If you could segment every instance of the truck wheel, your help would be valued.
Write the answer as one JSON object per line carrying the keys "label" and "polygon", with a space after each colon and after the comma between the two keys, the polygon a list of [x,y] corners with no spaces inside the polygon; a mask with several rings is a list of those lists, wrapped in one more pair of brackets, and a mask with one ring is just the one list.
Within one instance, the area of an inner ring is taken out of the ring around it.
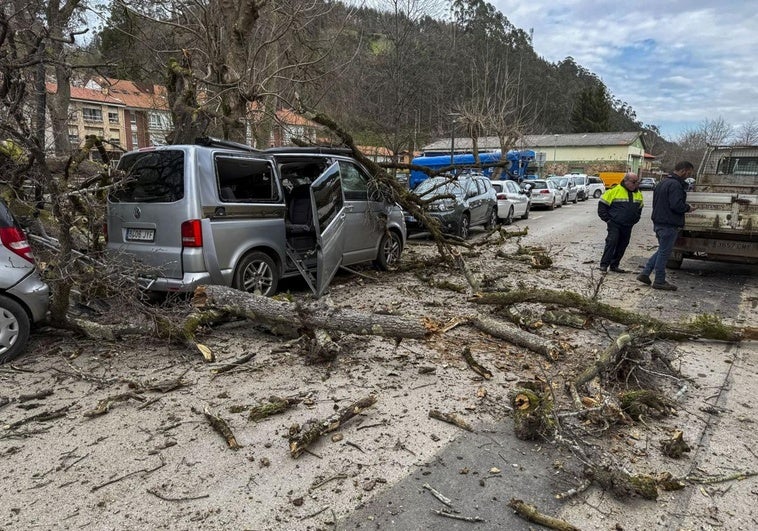
{"label": "truck wheel", "polygon": [[596,199],[600,198],[602,194],[600,189],[594,191],[593,197]]}
{"label": "truck wheel", "polygon": [[683,261],[683,257],[682,253],[678,252],[674,252],[667,261],[666,266],[668,268],[677,270],[681,268]]}
{"label": "truck wheel", "polygon": [[470,222],[468,214],[463,214],[459,223],[458,232],[458,236],[464,240],[468,238],[470,233]]}
{"label": "truck wheel", "polygon": [[402,242],[400,237],[394,231],[386,231],[381,240],[379,247],[379,252],[374,262],[378,268],[385,271],[393,269],[397,267],[399,263],[402,250]]}
{"label": "truck wheel", "polygon": [[24,308],[14,300],[4,296],[0,295],[0,364],[8,362],[14,359],[24,351],[30,335],[30,319]]}
{"label": "truck wheel", "polygon": [[244,256],[238,264],[233,283],[233,287],[239,290],[251,293],[256,293],[265,296],[271,296],[275,294],[278,286],[279,276],[277,267],[274,261],[268,254],[259,251],[255,251]]}

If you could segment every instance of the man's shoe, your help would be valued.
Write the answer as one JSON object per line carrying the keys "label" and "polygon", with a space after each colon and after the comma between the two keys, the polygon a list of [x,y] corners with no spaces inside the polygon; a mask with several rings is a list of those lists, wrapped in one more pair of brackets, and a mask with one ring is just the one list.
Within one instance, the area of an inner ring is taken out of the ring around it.
{"label": "man's shoe", "polygon": [[643,283],[647,285],[651,285],[651,280],[649,276],[650,275],[643,274],[639,274],[636,278],[638,281]]}
{"label": "man's shoe", "polygon": [[607,272],[607,269],[609,269],[605,266],[599,266],[598,269],[599,270],[602,272]]}
{"label": "man's shoe", "polygon": [[613,267],[614,266],[610,267],[610,269],[612,272],[621,273],[628,273],[628,271],[623,269],[619,267]]}
{"label": "man's shoe", "polygon": [[677,286],[669,283],[668,282],[658,283],[657,282],[652,284],[652,287],[655,289],[671,291],[675,291],[677,290]]}

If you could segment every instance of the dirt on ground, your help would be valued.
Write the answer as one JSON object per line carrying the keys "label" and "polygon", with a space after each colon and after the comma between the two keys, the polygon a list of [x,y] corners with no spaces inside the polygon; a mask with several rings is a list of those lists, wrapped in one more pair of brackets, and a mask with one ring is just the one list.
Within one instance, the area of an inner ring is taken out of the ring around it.
{"label": "dirt on ground", "polygon": [[[516,307],[535,333],[560,344],[565,354],[555,361],[479,331],[464,322],[475,314],[506,320],[500,309],[481,304],[458,268],[437,259],[434,243],[419,238],[407,246],[399,272],[381,273],[367,267],[355,273],[340,272],[322,303],[367,313],[425,317],[445,331],[423,341],[348,334],[335,336],[342,350],[332,361],[314,360],[288,338],[278,336],[246,319],[204,329],[197,339],[214,353],[216,361],[208,364],[198,350],[147,337],[129,336],[117,341],[87,340],[50,330],[35,334],[27,355],[0,369],[0,398],[12,399],[0,408],[1,499],[0,529],[329,529],[368,500],[400,480],[414,467],[427,462],[461,434],[461,427],[429,417],[430,410],[453,414],[474,428],[511,421],[509,395],[519,381],[542,381],[553,385],[559,411],[571,411],[570,399],[559,384],[591,363],[626,327],[590,316],[584,329],[542,322],[543,305],[522,304]],[[554,264],[546,269],[532,269],[528,262],[506,258],[530,239],[503,239],[478,232],[473,240],[482,244],[462,251],[467,266],[488,289],[549,288],[572,292],[675,321],[699,310],[671,304],[666,293],[651,295],[628,276],[601,275],[594,268],[597,248],[549,245]],[[667,468],[682,472],[682,465],[662,465],[650,442],[684,424],[682,418],[669,422],[646,415],[638,422],[585,431],[597,455],[613,455],[617,463],[642,474]],[[644,375],[674,401],[686,394],[687,400],[701,400],[719,390],[694,384],[675,370],[682,368],[676,344],[669,341],[648,345],[674,370]],[[289,434],[311,419],[326,419],[354,402],[373,395],[377,403],[314,443],[297,460],[290,455]],[[284,412],[257,421],[249,420],[251,409],[269,403],[273,396],[297,402]],[[207,414],[225,419],[239,447],[234,450],[212,425]],[[465,347],[493,376],[487,379],[473,370],[462,356]],[[216,373],[216,369],[252,353],[254,357],[230,371]],[[571,470],[556,485],[556,492],[570,486],[579,471]],[[297,298],[309,297],[304,286],[296,282],[287,286]],[[98,315],[100,320],[117,319],[118,307]],[[733,470],[750,469],[750,463],[738,462]]]}

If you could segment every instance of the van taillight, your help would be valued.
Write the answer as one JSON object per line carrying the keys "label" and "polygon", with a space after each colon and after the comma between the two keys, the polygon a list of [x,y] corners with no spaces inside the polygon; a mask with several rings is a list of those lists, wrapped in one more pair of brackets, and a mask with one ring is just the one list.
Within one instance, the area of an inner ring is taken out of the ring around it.
{"label": "van taillight", "polygon": [[201,225],[201,221],[197,219],[185,221],[181,225],[181,234],[183,247],[202,247],[203,243]]}
{"label": "van taillight", "polygon": [[34,259],[31,248],[24,233],[21,229],[14,227],[6,227],[4,228],[0,228],[0,243],[11,251],[29,262],[34,263]]}

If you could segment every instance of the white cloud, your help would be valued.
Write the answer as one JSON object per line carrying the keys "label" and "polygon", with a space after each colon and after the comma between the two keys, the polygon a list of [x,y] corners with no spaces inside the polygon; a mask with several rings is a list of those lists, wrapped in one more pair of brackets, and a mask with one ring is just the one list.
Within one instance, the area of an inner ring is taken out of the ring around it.
{"label": "white cloud", "polygon": [[556,5],[555,0],[494,0],[493,4],[516,26],[526,31],[534,28],[533,46],[537,54],[552,62],[559,62],[568,56],[600,77],[615,97],[630,104],[642,122],[660,126],[664,135],[673,140],[685,129],[695,127],[704,120],[722,118],[735,127],[758,117],[758,64],[753,57],[758,47],[758,11],[752,3],[741,0],[724,0],[718,3],[705,0],[640,1],[635,3],[600,0],[569,0]]}

